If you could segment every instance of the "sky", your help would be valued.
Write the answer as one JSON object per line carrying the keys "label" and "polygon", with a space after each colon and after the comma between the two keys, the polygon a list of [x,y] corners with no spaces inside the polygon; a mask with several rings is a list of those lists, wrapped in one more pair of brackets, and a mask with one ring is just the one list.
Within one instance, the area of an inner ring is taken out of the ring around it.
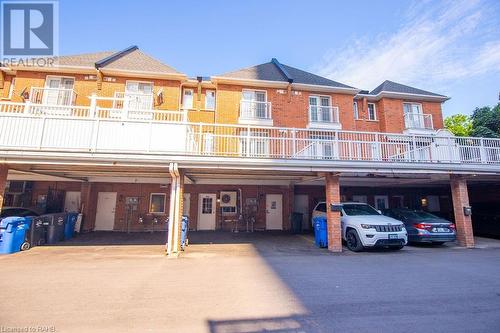
{"label": "sky", "polygon": [[387,79],[451,97],[443,106],[445,116],[458,113],[471,114],[474,108],[498,103],[500,91],[500,0],[444,0],[440,1],[380,0],[375,1],[267,0],[156,1],[59,0],[60,55],[64,55],[123,49],[135,44],[143,51],[190,76],[210,76],[270,61],[274,56],[282,63],[318,74],[361,89],[371,90]]}

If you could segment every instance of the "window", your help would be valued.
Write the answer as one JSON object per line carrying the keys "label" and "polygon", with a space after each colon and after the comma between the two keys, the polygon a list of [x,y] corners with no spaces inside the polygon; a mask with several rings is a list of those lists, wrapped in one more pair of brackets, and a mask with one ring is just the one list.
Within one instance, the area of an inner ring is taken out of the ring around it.
{"label": "window", "polygon": [[128,108],[134,110],[149,110],[153,108],[153,84],[149,82],[127,81],[125,88],[125,97],[128,102]]}
{"label": "window", "polygon": [[213,212],[213,198],[209,197],[204,197],[206,198],[202,198],[202,214],[212,214]]}
{"label": "window", "polygon": [[377,120],[376,113],[376,107],[374,103],[368,103],[368,119],[371,120]]}
{"label": "window", "polygon": [[166,194],[158,193],[152,193],[150,197],[150,203],[149,212],[151,213],[164,214],[165,210]]}
{"label": "window", "polygon": [[411,103],[403,103],[403,109],[405,114],[411,113],[416,114],[421,114],[422,112],[421,108],[421,104]]}
{"label": "window", "polygon": [[268,109],[267,98],[266,92],[264,91],[243,90],[242,95],[241,108],[240,113],[241,111],[240,117],[248,119],[270,119],[270,113]]}
{"label": "window", "polygon": [[205,104],[205,109],[208,110],[215,110],[216,94],[214,90],[208,90],[206,91]]}
{"label": "window", "polygon": [[[72,105],[74,101],[75,96],[73,91],[74,83],[74,78],[51,76],[47,76],[44,89],[42,101],[43,104],[56,105]],[[38,96],[32,96],[35,102],[39,103]]]}
{"label": "window", "polygon": [[357,102],[355,102],[353,103],[354,119],[359,119],[359,114]]}
{"label": "window", "polygon": [[310,96],[309,98],[310,122],[332,122],[333,120],[332,107],[331,109],[330,97],[326,96]]}
{"label": "window", "polygon": [[186,109],[193,109],[193,89],[184,89],[183,96],[183,108]]}

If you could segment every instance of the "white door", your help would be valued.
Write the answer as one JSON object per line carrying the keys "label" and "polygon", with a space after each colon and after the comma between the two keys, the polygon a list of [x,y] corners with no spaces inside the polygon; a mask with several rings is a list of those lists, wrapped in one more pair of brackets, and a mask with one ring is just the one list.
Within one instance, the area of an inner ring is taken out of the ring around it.
{"label": "white door", "polygon": [[282,209],[282,194],[266,194],[266,230],[283,230]]}
{"label": "white door", "polygon": [[375,207],[376,209],[381,210],[388,209],[389,207],[389,200],[387,195],[376,195],[375,197],[374,195]]}
{"label": "white door", "polygon": [[294,196],[294,212],[302,213],[303,215],[302,227],[305,229],[309,229],[310,225],[310,223],[308,223],[309,219],[309,199],[308,195],[299,194]]}
{"label": "white door", "polygon": [[183,109],[193,109],[193,93],[194,95],[193,89],[184,89],[183,94]]}
{"label": "white door", "polygon": [[134,110],[149,110],[153,108],[153,87],[152,83],[147,82],[127,81],[125,89],[125,97],[128,102],[128,108]]}
{"label": "white door", "polygon": [[215,230],[216,222],[216,194],[210,193],[200,193],[199,195],[198,206],[199,204],[198,217],[197,230]]}
{"label": "white door", "polygon": [[183,196],[183,215],[189,216],[190,214],[190,193],[184,193]]}
{"label": "white door", "polygon": [[65,197],[65,201],[64,206],[65,204],[64,210],[67,212],[78,212],[80,208],[81,198],[81,192],[77,191],[67,191]]}
{"label": "white door", "polygon": [[352,201],[354,202],[367,203],[367,196],[365,195],[353,195],[352,197]]}
{"label": "white door", "polygon": [[115,215],[117,192],[99,192],[98,194],[97,205],[96,218],[94,230],[113,230],[114,226]]}

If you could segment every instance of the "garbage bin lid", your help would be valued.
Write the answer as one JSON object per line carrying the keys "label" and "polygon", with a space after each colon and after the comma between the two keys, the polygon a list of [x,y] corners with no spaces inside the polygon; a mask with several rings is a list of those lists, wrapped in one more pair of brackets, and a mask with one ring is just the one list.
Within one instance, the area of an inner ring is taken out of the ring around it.
{"label": "garbage bin lid", "polygon": [[7,218],[3,218],[0,222],[0,228],[5,229],[6,229],[9,224],[11,224],[16,226],[22,223],[24,223],[25,219],[26,218],[20,217],[5,217]]}

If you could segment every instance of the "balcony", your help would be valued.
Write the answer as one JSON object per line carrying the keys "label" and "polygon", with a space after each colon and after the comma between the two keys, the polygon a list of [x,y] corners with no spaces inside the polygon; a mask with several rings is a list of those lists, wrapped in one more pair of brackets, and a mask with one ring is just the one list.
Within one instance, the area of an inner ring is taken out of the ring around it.
{"label": "balcony", "polygon": [[273,126],[272,113],[271,102],[256,101],[250,100],[240,100],[240,115],[238,120],[240,124],[256,125]]}
{"label": "balcony", "polygon": [[77,95],[73,89],[46,88],[36,87],[32,87],[30,91],[28,107],[29,112],[35,114],[50,113],[56,115],[71,115],[71,109],[67,107],[75,104]]}
{"label": "balcony", "polygon": [[415,132],[422,131],[434,131],[433,124],[432,114],[413,113],[405,113],[404,116],[405,129],[411,131]]}
{"label": "balcony", "polygon": [[322,106],[310,105],[309,108],[309,121],[308,128],[329,129],[341,129],[341,125],[339,119],[339,107]]}
{"label": "balcony", "polygon": [[57,159],[68,154],[74,159],[118,158],[131,162],[152,159],[160,161],[176,159],[181,160],[199,161],[206,164],[215,163],[220,166],[228,161],[235,163],[245,163],[250,167],[256,168],[266,163],[275,166],[279,164],[289,167],[339,167],[344,161],[359,167],[396,168],[422,170],[440,167],[447,172],[451,170],[462,170],[465,165],[472,166],[468,170],[487,170],[500,173],[500,139],[454,137],[445,132],[417,135],[386,133],[358,132],[324,129],[301,129],[246,125],[190,123],[185,111],[134,110],[125,108],[126,112],[118,113],[121,109],[98,107],[95,95],[90,106],[56,106],[64,109],[66,113],[33,113],[31,110],[47,106],[33,103],[0,102],[0,155],[42,159],[51,154]]}

